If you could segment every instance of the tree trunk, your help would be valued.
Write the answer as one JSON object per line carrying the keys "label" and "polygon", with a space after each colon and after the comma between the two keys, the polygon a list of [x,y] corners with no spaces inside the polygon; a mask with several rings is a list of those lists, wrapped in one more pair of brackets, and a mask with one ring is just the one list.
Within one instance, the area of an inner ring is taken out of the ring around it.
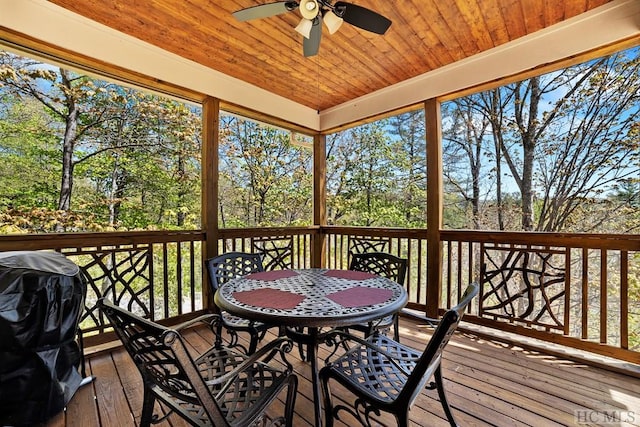
{"label": "tree trunk", "polygon": [[116,160],[112,174],[112,183],[110,192],[109,209],[109,217],[110,225],[115,226],[119,220],[119,216],[121,211],[121,205],[125,194],[125,190],[127,186],[127,174],[120,166],[120,162]]}
{"label": "tree trunk", "polygon": [[186,213],[184,210],[185,203],[184,201],[186,197],[188,192],[184,189],[186,179],[185,178],[186,173],[185,168],[185,161],[182,153],[178,153],[178,158],[178,199],[177,222],[177,227],[183,227],[185,222],[186,217]]}
{"label": "tree trunk", "polygon": [[[112,171],[111,182],[111,186],[109,198],[109,224],[113,226],[117,220],[117,217],[119,213],[119,203],[116,194],[118,190],[117,189],[118,161],[116,160]],[[118,206],[115,205],[118,204]]]}
{"label": "tree trunk", "polygon": [[522,133],[523,155],[522,182],[521,195],[522,193],[522,227],[524,231],[532,231],[534,227],[533,202],[534,202],[533,183],[533,174],[535,155],[536,136],[538,128],[538,108],[540,101],[541,94],[539,77],[535,77],[529,80],[530,84],[530,96],[528,118],[526,126],[521,122],[522,116],[519,120],[521,127],[525,131]]}
{"label": "tree trunk", "polygon": [[500,103],[499,90],[495,89],[491,91],[491,96],[489,116],[492,124],[492,130],[496,160],[495,158],[496,188],[496,202],[498,229],[505,230],[502,194],[502,175],[501,166],[502,158],[501,141],[500,141],[502,133],[501,128],[501,121],[499,118],[503,112]]}
{"label": "tree trunk", "polygon": [[73,156],[77,134],[77,130],[79,111],[74,98],[70,94],[72,91],[71,82],[67,71],[60,69],[60,73],[62,78],[62,83],[68,90],[66,97],[67,113],[63,140],[62,161],[61,186],[58,207],[59,210],[69,210],[71,206],[71,198],[73,187],[73,173],[74,165]]}
{"label": "tree trunk", "polygon": [[[474,229],[481,229],[479,220],[480,212],[480,186],[481,160],[482,135],[475,135],[471,132],[473,127],[469,126],[469,141],[475,141],[474,145],[475,151],[473,155],[469,156],[470,162],[470,168],[472,176],[472,210]],[[469,119],[471,119],[471,112],[469,112]]]}

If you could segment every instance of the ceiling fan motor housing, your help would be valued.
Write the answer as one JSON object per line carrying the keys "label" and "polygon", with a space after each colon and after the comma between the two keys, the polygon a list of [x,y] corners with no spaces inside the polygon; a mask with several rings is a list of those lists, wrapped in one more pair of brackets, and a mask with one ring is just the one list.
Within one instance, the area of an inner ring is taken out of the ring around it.
{"label": "ceiling fan motor housing", "polygon": [[303,18],[307,19],[312,20],[318,15],[319,11],[319,5],[317,0],[301,0],[299,7],[300,12]]}

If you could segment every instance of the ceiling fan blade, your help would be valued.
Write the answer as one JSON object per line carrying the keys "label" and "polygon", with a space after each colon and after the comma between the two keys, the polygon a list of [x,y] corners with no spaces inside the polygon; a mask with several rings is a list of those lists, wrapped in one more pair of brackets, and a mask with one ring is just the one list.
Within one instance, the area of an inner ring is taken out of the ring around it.
{"label": "ceiling fan blade", "polygon": [[303,53],[305,57],[315,56],[318,53],[321,39],[322,31],[322,19],[320,15],[318,15],[315,20],[308,39],[303,36]]}
{"label": "ceiling fan blade", "polygon": [[278,1],[280,2],[269,3],[250,7],[233,12],[233,16],[240,21],[245,21],[269,17],[291,11],[298,7],[298,3],[294,1]]}
{"label": "ceiling fan blade", "polygon": [[339,1],[335,3],[334,8],[341,14],[340,16],[348,23],[362,29],[379,34],[384,34],[390,26],[392,22],[387,18],[369,9],[351,3]]}

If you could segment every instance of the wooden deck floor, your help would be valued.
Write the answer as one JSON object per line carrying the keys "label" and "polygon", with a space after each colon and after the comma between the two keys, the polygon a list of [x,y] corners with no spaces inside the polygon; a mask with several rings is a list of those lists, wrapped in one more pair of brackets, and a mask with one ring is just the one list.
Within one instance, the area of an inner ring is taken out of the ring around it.
{"label": "wooden deck floor", "polygon": [[[526,426],[595,425],[640,426],[640,379],[480,338],[469,334],[457,333],[454,339],[445,350],[443,363],[444,375],[450,402],[460,426]],[[66,411],[47,423],[46,427],[136,426],[140,412],[142,399],[141,379],[133,363],[121,347],[91,356],[88,360],[90,373],[96,376],[96,380],[77,391]],[[312,418],[311,385],[309,379],[309,365],[297,359],[298,354],[295,349],[291,354],[296,371],[300,378],[299,393],[296,404],[295,426],[308,427]],[[447,426],[435,392],[424,391],[410,413],[415,426]],[[401,341],[421,349],[428,338],[428,330],[418,328],[414,320],[404,318],[401,322]],[[186,337],[195,348],[199,348],[207,341],[206,330],[189,331]],[[184,426],[185,422],[172,415],[160,426]],[[621,415],[628,422],[612,421],[611,415]],[[282,401],[273,406],[274,411],[282,410]]]}

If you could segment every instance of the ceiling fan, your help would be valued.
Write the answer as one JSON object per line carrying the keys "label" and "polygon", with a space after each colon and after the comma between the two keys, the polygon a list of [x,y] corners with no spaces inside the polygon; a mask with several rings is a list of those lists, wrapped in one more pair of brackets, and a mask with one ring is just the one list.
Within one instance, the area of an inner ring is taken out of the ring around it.
{"label": "ceiling fan", "polygon": [[269,17],[298,9],[302,17],[295,30],[304,36],[303,43],[303,53],[305,57],[313,56],[318,53],[322,31],[321,25],[323,21],[331,34],[335,33],[344,21],[359,28],[381,35],[385,33],[391,24],[389,19],[367,8],[346,2],[338,1],[334,4],[329,0],[302,0],[298,1],[281,1],[254,6],[239,10],[233,13],[234,17],[240,21],[245,21]]}

